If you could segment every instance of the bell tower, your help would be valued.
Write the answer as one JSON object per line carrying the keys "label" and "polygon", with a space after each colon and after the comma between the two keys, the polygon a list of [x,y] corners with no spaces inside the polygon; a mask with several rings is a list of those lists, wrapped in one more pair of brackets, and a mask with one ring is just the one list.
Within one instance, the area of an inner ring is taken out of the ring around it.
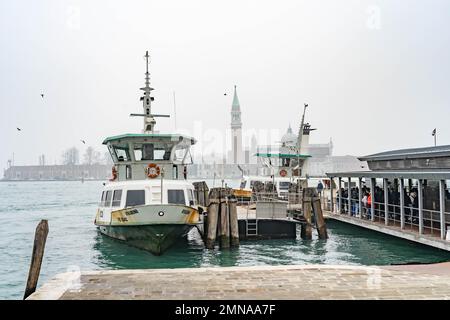
{"label": "bell tower", "polygon": [[234,95],[232,105],[231,115],[232,147],[231,162],[235,164],[239,164],[243,163],[243,159],[242,136],[242,130],[241,113],[239,100],[237,95],[236,84],[234,87]]}

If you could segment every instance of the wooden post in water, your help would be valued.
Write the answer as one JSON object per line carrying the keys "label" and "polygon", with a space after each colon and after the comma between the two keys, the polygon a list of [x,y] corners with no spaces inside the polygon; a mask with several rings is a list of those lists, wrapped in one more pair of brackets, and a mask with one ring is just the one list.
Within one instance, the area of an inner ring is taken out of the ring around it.
{"label": "wooden post in water", "polygon": [[48,228],[48,220],[41,220],[37,227],[36,227],[34,243],[31,261],[26,287],[24,295],[24,300],[30,295],[35,292],[37,285],[44,253],[45,245],[49,229]]}
{"label": "wooden post in water", "polygon": [[212,189],[209,196],[209,200],[208,213],[207,218],[205,222],[207,223],[205,230],[206,238],[205,244],[206,248],[210,249],[214,249],[217,232],[217,228],[219,212],[219,200],[220,202],[219,195],[216,189]]}
{"label": "wooden post in water", "polygon": [[301,238],[305,240],[311,240],[312,238],[312,212],[311,199],[310,188],[304,188],[302,191],[302,209],[305,222],[301,227]]}
{"label": "wooden post in water", "polygon": [[318,235],[320,239],[328,239],[328,237],[326,225],[323,215],[322,209],[319,196],[318,197],[316,192],[316,196],[312,198],[312,207],[315,217],[316,226],[318,231]]}
{"label": "wooden post in water", "polygon": [[230,229],[231,243],[231,247],[238,247],[239,245],[239,231],[238,226],[237,205],[237,200],[235,197],[231,197],[233,198],[230,198],[228,203],[229,205],[229,209]]}
{"label": "wooden post in water", "polygon": [[230,247],[230,222],[229,218],[228,201],[228,197],[226,196],[222,196],[225,194],[222,194],[220,205],[220,215],[219,236],[219,241],[220,247],[221,249]]}

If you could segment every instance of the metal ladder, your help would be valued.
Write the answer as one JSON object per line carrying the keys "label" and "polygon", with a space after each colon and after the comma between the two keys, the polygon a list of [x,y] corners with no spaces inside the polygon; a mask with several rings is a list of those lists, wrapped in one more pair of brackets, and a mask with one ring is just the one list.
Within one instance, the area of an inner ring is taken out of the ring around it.
{"label": "metal ladder", "polygon": [[247,219],[246,222],[246,235],[247,237],[252,236],[257,236],[258,234],[258,223],[257,219]]}

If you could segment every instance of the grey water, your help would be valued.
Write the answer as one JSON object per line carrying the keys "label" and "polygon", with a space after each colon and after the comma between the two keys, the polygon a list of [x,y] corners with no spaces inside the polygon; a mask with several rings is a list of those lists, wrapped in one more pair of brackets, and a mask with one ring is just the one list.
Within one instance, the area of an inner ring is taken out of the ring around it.
{"label": "grey water", "polygon": [[[179,243],[161,256],[157,256],[100,235],[93,223],[102,187],[102,181],[61,181],[57,182],[0,182],[0,299],[21,299],[24,291],[32,251],[35,228],[41,219],[48,219],[49,231],[38,287],[59,273],[75,269],[86,270],[144,268],[169,268],[270,265],[315,264],[384,265],[416,262],[427,263],[446,261],[450,260],[450,253],[431,248],[371,231],[337,222],[328,221],[329,240],[320,240],[315,237],[312,241],[294,240],[275,240],[243,241],[238,249],[226,251],[212,250],[205,250],[201,241],[195,231],[191,232],[186,240]],[[227,181],[228,185],[234,186],[237,182]],[[215,181],[217,187],[222,181]]]}

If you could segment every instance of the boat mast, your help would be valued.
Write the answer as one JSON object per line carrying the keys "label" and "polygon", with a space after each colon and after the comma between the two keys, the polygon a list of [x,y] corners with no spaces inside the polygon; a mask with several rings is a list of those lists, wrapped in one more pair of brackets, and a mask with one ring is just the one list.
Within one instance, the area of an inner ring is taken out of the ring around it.
{"label": "boat mast", "polygon": [[145,56],[146,60],[145,85],[145,87],[139,89],[144,91],[144,95],[140,99],[143,103],[143,114],[130,114],[130,116],[142,116],[144,119],[144,124],[143,133],[153,133],[156,122],[155,117],[169,117],[169,115],[157,115],[151,113],[151,102],[154,101],[154,97],[151,97],[151,91],[155,89],[150,86],[149,62],[149,54],[147,50]]}

